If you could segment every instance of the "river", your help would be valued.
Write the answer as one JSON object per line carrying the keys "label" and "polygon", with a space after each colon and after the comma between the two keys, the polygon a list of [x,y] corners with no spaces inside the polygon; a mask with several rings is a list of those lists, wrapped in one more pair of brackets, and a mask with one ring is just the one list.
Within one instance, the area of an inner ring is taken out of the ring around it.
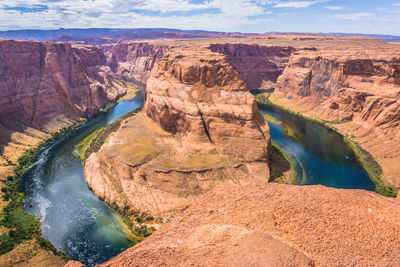
{"label": "river", "polygon": [[41,220],[41,226],[44,237],[51,241],[56,248],[65,252],[72,258],[90,266],[101,263],[115,256],[134,244],[132,236],[120,217],[102,201],[98,199],[88,187],[85,181],[83,166],[76,145],[85,137],[100,127],[108,125],[123,115],[143,105],[143,93],[139,93],[134,99],[121,101],[106,113],[100,114],[86,126],[76,130],[42,152],[38,160],[26,173],[23,180],[27,194],[26,204],[33,203],[32,209],[28,204],[26,210]]}
{"label": "river", "polygon": [[[24,175],[24,183],[27,194],[26,204],[32,203],[33,207],[27,206],[26,210],[41,219],[41,226],[44,237],[51,241],[57,249],[64,251],[74,260],[78,260],[90,266],[101,263],[113,257],[134,244],[132,236],[120,217],[103,202],[96,198],[85,182],[83,166],[76,146],[82,139],[100,127],[104,127],[123,115],[143,105],[143,93],[139,93],[134,99],[122,101],[106,113],[100,114],[87,125],[68,134],[61,140],[43,151],[38,160]],[[374,185],[366,172],[357,161],[353,153],[344,143],[340,135],[322,125],[312,122],[273,107],[260,109],[282,123],[270,123],[272,140],[278,144],[294,160],[300,176],[298,184],[322,184],[328,186],[340,188],[356,188],[374,190]]]}
{"label": "river", "polygon": [[311,121],[295,115],[286,111],[272,106],[260,105],[260,111],[273,117],[273,120],[268,120],[271,133],[271,139],[289,156],[296,166],[298,175],[297,184],[302,185],[311,185],[320,184],[330,187],[350,189],[356,189],[375,190],[375,185],[364,168],[361,166],[354,153],[345,143],[342,136],[335,131],[319,123]]}

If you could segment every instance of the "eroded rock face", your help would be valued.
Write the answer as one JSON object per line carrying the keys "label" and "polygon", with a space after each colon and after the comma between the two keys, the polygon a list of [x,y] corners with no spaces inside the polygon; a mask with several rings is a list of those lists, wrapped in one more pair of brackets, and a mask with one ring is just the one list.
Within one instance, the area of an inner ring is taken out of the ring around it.
{"label": "eroded rock face", "polygon": [[256,44],[252,45],[244,44],[213,44],[209,46],[212,51],[226,55],[229,62],[238,73],[249,89],[267,88],[276,82],[278,78],[286,67],[291,55],[296,49],[289,46],[285,47],[281,46],[261,46]]}
{"label": "eroded rock face", "polygon": [[149,117],[162,126],[166,131],[184,135],[190,142],[211,144],[219,153],[236,157],[248,161],[267,161],[269,138],[269,128],[259,113],[255,99],[248,91],[245,84],[223,56],[204,49],[192,50],[188,53],[172,52],[166,55],[159,63],[158,67],[148,81],[144,110]]}
{"label": "eroded rock face", "polygon": [[400,140],[400,135],[398,129],[400,125],[400,97],[399,75],[400,61],[392,54],[377,55],[365,48],[364,54],[358,57],[356,52],[352,55],[343,56],[331,50],[330,54],[325,51],[303,51],[295,53],[291,58],[288,66],[278,80],[276,94],[292,100],[293,104],[289,104],[290,108],[297,109],[311,116],[325,119],[331,121],[351,121],[337,126],[342,132],[356,137],[362,143],[363,147],[373,154],[384,169],[385,182],[400,188],[400,169],[396,163],[400,158],[400,150],[398,144]]}
{"label": "eroded rock face", "polygon": [[167,46],[144,43],[120,43],[118,44],[99,46],[104,52],[106,56],[107,64],[111,67],[112,71],[120,75],[124,75],[139,81],[145,83],[149,77],[152,70],[159,60],[165,53],[167,49]]}
{"label": "eroded rock face", "polygon": [[194,200],[198,195],[215,188],[223,188],[230,185],[241,184],[265,183],[269,179],[268,156],[270,138],[268,126],[258,112],[254,97],[248,92],[244,83],[222,55],[214,53],[205,48],[182,47],[178,50],[171,51],[161,60],[147,83],[146,99],[143,112],[122,122],[118,131],[110,136],[98,152],[91,154],[85,163],[85,176],[88,184],[97,196],[109,203],[114,203],[121,209],[146,211],[164,218],[175,214]]}
{"label": "eroded rock face", "polygon": [[100,266],[119,266],[123,264],[131,266],[294,266],[396,266],[400,264],[400,226],[397,219],[400,215],[400,201],[383,197],[374,193],[361,190],[345,190],[329,188],[321,186],[291,186],[271,183],[228,188],[213,191],[199,198],[170,223],[142,242]]}
{"label": "eroded rock face", "polygon": [[22,155],[24,150],[36,146],[52,133],[82,117],[96,113],[107,103],[116,101],[119,97],[125,94],[128,86],[126,82],[114,75],[106,64],[105,56],[102,51],[94,47],[86,46],[72,46],[68,44],[44,42],[0,40],[0,152],[11,161],[15,162]]}
{"label": "eroded rock face", "polygon": [[106,61],[103,53],[98,48],[81,46],[72,46],[68,44],[40,42],[3,40],[0,43],[0,119],[3,124],[11,128],[20,129],[22,125],[31,126],[40,129],[50,120],[60,115],[73,119],[95,113],[108,102],[117,100],[119,96],[124,94],[126,89],[123,81],[115,77],[105,65]]}

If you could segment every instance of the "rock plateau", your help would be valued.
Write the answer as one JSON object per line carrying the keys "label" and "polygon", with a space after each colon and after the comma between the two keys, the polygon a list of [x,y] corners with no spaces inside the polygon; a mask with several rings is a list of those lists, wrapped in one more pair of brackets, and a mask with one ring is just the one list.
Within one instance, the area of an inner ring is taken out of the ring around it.
{"label": "rock plateau", "polygon": [[[0,142],[3,156],[0,160],[0,178],[13,171],[7,160],[16,161],[24,149],[32,147],[61,127],[84,116],[94,114],[107,103],[115,101],[126,92],[129,85],[121,76],[148,84],[143,112],[123,119],[85,163],[85,175],[88,184],[97,196],[125,212],[145,211],[153,217],[173,220],[144,241],[107,262],[102,266],[188,266],[247,266],[398,266],[400,251],[400,201],[361,190],[342,190],[316,186],[296,186],[269,184],[269,165],[270,131],[248,89],[276,88],[269,100],[275,103],[308,116],[328,121],[339,131],[360,144],[373,155],[382,167],[384,184],[400,187],[400,55],[400,46],[373,39],[308,35],[242,36],[238,38],[223,38],[208,40],[152,40],[133,42],[132,35],[141,36],[140,32],[116,35],[119,42],[95,47],[46,42],[0,40]],[[7,262],[15,262],[15,255],[22,255],[28,264],[42,260],[48,253],[35,253],[29,260],[25,253],[38,245],[28,241],[2,257]],[[72,42],[89,42],[102,44],[112,42],[108,35],[70,38]],[[163,37],[174,36],[188,38],[195,33],[162,33]],[[160,35],[150,33],[145,36],[155,38]],[[77,262],[71,262],[69,266],[83,266]],[[205,37],[215,36],[209,33],[200,33]]]}
{"label": "rock plateau", "polygon": [[223,56],[212,52],[205,47],[189,47],[170,50],[160,61],[147,82],[147,90],[143,113],[125,120],[118,131],[110,136],[98,152],[90,155],[85,163],[85,176],[89,185],[97,196],[109,203],[114,203],[124,210],[128,207],[164,217],[172,215],[192,201],[198,195],[215,188],[222,188],[229,185],[267,182],[269,177],[268,156],[270,137],[268,127],[258,110],[255,98],[248,92],[245,84]]}

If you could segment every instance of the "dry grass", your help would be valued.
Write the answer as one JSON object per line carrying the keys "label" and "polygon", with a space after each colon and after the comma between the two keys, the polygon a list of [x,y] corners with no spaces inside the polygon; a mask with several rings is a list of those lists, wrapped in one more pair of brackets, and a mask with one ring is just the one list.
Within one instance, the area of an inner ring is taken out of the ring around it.
{"label": "dry grass", "polygon": [[121,124],[120,128],[109,140],[107,147],[107,153],[118,158],[120,160],[131,166],[146,164],[154,170],[163,172],[172,171],[180,171],[185,172],[209,170],[229,166],[237,166],[241,163],[234,158],[222,156],[216,153],[203,153],[186,148],[177,137],[161,129],[159,125],[155,123],[144,114],[140,113]]}
{"label": "dry grass", "polygon": [[180,155],[177,154],[173,155],[169,155],[167,154],[157,158],[149,162],[149,166],[160,171],[178,171],[182,172],[203,171],[207,170],[220,168],[228,166],[237,166],[241,163],[239,161],[233,158],[229,157],[223,157],[218,154],[209,154],[203,153],[196,152]]}
{"label": "dry grass", "polygon": [[118,102],[120,102],[124,100],[128,100],[134,98],[140,90],[140,89],[137,85],[133,84],[130,84],[131,86],[127,88],[127,93],[123,97],[118,100]]}
{"label": "dry grass", "polygon": [[56,256],[51,252],[41,249],[38,243],[34,240],[29,240],[21,244],[11,251],[5,254],[0,256],[0,266],[21,266],[38,267],[53,267],[64,266],[65,262],[60,257]]}

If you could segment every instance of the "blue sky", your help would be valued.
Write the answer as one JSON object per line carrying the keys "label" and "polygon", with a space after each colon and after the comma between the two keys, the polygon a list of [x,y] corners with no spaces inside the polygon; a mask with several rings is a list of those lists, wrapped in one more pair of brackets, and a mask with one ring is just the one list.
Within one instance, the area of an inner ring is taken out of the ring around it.
{"label": "blue sky", "polygon": [[301,1],[281,0],[148,0],[0,0],[0,30],[19,29],[28,29],[81,28],[98,27],[121,28],[156,27],[187,29],[196,29],[226,31],[259,32],[279,31],[284,32],[335,32],[358,33],[375,33],[400,35],[400,0],[307,0]]}

